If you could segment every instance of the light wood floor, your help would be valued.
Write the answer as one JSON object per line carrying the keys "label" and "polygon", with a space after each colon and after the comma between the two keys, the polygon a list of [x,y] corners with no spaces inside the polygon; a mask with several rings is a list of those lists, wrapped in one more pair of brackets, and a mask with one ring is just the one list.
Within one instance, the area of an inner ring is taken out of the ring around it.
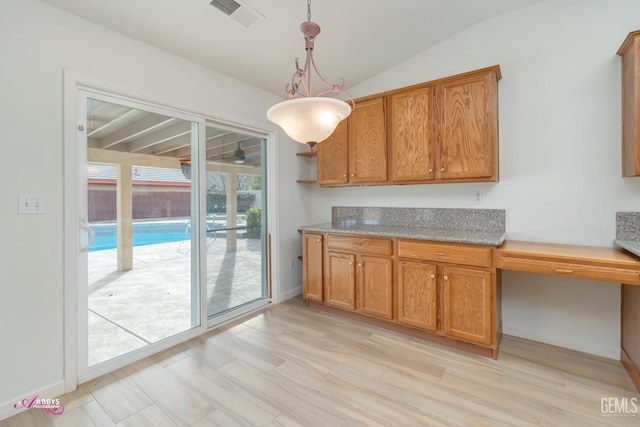
{"label": "light wood floor", "polygon": [[549,425],[558,426],[640,426],[640,416],[602,416],[600,399],[611,397],[630,399],[639,395],[619,362],[506,336],[497,361],[457,351],[356,322],[307,309],[299,298],[265,310],[254,316],[227,326],[80,386],[78,390],[62,397],[65,413],[56,417],[32,409],[0,422],[0,427],[77,426],[198,426],[329,426],[350,425],[383,426],[495,425],[504,426]]}

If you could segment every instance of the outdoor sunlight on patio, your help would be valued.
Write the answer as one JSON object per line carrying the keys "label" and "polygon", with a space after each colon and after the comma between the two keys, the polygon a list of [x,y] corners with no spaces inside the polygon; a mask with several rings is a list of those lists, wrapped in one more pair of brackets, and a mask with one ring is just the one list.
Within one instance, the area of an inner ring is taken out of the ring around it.
{"label": "outdoor sunlight on patio", "polygon": [[[134,247],[134,265],[131,271],[116,271],[116,249],[99,250],[89,253],[90,268],[88,286],[89,327],[89,367],[189,329],[191,314],[191,295],[190,270],[191,243],[189,239],[183,241],[146,245]],[[208,313],[221,313],[228,309],[256,300],[262,296],[261,239],[238,238],[236,251],[227,251],[225,232],[218,232],[207,239],[207,277]]]}

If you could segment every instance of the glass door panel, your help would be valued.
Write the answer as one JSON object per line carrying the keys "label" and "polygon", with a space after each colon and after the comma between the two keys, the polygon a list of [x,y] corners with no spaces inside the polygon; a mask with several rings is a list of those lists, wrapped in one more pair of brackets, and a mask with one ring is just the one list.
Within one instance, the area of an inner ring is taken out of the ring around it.
{"label": "glass door panel", "polygon": [[215,318],[249,304],[262,301],[266,302],[268,297],[266,227],[266,198],[264,177],[265,153],[265,139],[229,132],[207,125],[206,148],[206,204],[207,226],[206,258],[207,296],[207,313],[209,318]]}
{"label": "glass door panel", "polygon": [[87,276],[86,280],[87,330],[86,366],[90,368],[166,339],[200,325],[199,280],[192,267],[197,257],[195,231],[197,205],[193,196],[195,189],[190,180],[190,160],[193,146],[197,146],[197,123],[118,102],[106,97],[97,96],[86,98],[87,167],[85,216],[91,237],[86,253]]}

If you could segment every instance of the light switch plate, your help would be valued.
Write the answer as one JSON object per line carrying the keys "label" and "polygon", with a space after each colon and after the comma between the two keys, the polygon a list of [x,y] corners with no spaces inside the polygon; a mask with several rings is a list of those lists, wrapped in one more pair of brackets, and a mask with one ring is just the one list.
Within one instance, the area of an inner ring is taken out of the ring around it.
{"label": "light switch plate", "polygon": [[45,199],[43,195],[29,194],[19,194],[18,207],[18,213],[24,215],[41,214],[45,214]]}

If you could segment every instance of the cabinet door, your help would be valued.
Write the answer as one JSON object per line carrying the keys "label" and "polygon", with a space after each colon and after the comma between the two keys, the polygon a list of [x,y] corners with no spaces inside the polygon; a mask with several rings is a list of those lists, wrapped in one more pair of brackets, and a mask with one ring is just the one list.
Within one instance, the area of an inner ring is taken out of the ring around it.
{"label": "cabinet door", "polygon": [[317,164],[318,182],[321,185],[336,185],[348,183],[348,119],[341,122],[331,136],[327,139],[318,144]]}
{"label": "cabinet door", "polygon": [[323,240],[321,234],[304,233],[303,238],[303,298],[308,300],[319,301],[323,301]]}
{"label": "cabinet door", "polygon": [[434,178],[435,159],[434,150],[435,146],[434,127],[436,116],[434,109],[434,87],[428,87],[390,96],[390,118],[389,122],[390,130],[391,174],[393,181],[403,181],[430,180]]}
{"label": "cabinet door", "polygon": [[382,97],[356,103],[356,107],[348,119],[349,161],[349,182],[354,183],[383,182],[387,180],[387,152],[384,97]]}
{"label": "cabinet door", "polygon": [[355,303],[355,283],[356,278],[355,271],[355,255],[332,252],[327,252],[327,271],[325,277],[325,284],[324,288],[325,294],[325,302],[330,305],[340,308],[354,310],[356,306]]}
{"label": "cabinet door", "polygon": [[440,167],[439,171],[441,179],[487,178],[487,180],[497,180],[497,172],[498,158],[497,79],[495,71],[457,79],[441,84],[439,101],[440,112],[439,130],[440,136]]}
{"label": "cabinet door", "polygon": [[491,272],[462,268],[444,267],[444,306],[443,310],[444,320],[444,331],[446,335],[474,343],[489,345],[494,344],[495,336],[495,327],[493,323],[494,313],[492,305],[494,287]]}
{"label": "cabinet door", "polygon": [[437,331],[437,265],[420,262],[398,261],[398,323],[404,324],[428,330]]}
{"label": "cabinet door", "polygon": [[383,258],[367,256],[361,256],[358,260],[358,269],[359,275],[358,279],[359,293],[359,311],[368,314],[386,319],[393,319],[393,287],[392,260],[388,258]]}

